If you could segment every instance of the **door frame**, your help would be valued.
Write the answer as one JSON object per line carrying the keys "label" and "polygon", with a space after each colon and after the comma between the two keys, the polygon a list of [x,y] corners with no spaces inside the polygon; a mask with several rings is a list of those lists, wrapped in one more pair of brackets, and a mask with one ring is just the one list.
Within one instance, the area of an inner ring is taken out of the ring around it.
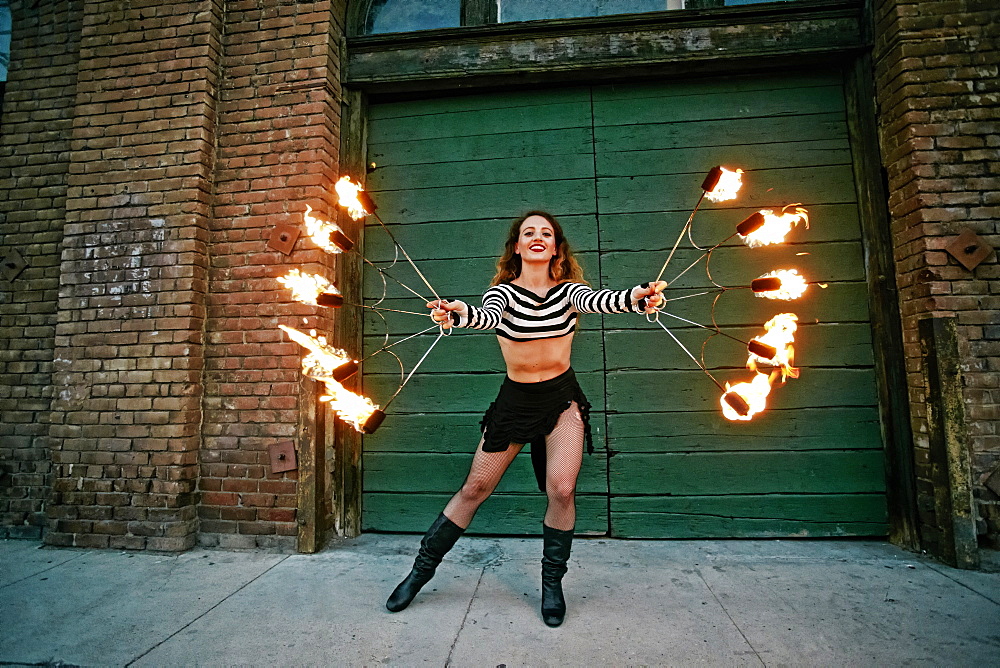
{"label": "door frame", "polygon": [[[632,81],[726,74],[779,73],[811,66],[832,67],[843,71],[848,125],[862,230],[873,338],[875,361],[884,449],[890,542],[912,549],[919,548],[912,437],[887,195],[879,151],[871,55],[873,27],[869,1],[808,0],[785,4],[685,10],[587,19],[564,19],[348,38],[344,52],[341,169],[363,179],[367,164],[368,102],[457,92],[482,92],[534,85]],[[361,533],[361,436],[337,422],[334,439],[333,503],[336,534],[348,537]],[[360,292],[361,260],[353,256],[341,256],[337,269],[339,284]],[[334,339],[350,349],[361,349],[361,327],[342,318]],[[621,43],[634,45],[633,55],[622,58]],[[692,32],[700,37],[690,47]]]}

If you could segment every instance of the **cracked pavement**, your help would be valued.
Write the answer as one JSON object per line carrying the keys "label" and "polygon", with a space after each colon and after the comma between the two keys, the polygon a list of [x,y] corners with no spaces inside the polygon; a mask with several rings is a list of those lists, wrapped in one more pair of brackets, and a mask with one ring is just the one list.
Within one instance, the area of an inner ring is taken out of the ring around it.
{"label": "cracked pavement", "polygon": [[569,610],[563,627],[546,628],[538,614],[540,538],[463,538],[411,606],[395,615],[385,610],[383,600],[409,569],[419,536],[367,534],[355,540],[337,540],[316,556],[198,549],[178,555],[44,548],[32,541],[0,540],[0,664],[135,666],[211,664],[282,665],[661,665],[996,665],[1000,640],[1000,573],[959,571],[878,541],[629,541],[587,537],[576,540],[564,585]]}

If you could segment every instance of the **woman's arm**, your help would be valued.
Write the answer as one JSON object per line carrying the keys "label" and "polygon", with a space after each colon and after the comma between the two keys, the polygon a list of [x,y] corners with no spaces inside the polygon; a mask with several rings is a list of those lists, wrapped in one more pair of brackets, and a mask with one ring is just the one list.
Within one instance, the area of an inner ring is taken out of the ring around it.
{"label": "woman's arm", "polygon": [[435,322],[442,323],[443,328],[447,329],[453,326],[463,328],[467,327],[475,329],[486,330],[495,329],[499,324],[504,310],[507,305],[507,297],[503,291],[495,286],[489,289],[483,296],[483,307],[476,307],[459,300],[446,301],[442,300],[429,302],[426,306],[433,309],[431,315]]}
{"label": "woman's arm", "polygon": [[570,289],[570,301],[579,313],[603,313],[607,314],[628,312],[649,313],[662,302],[660,292],[668,285],[664,280],[652,283],[645,283],[630,289],[620,290],[614,290],[606,289],[594,290],[583,284],[573,284]]}

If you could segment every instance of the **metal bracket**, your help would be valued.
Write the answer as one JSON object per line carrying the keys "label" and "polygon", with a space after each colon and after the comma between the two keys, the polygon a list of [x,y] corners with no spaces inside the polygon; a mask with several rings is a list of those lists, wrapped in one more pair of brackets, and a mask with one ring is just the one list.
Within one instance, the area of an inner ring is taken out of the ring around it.
{"label": "metal bracket", "polygon": [[8,281],[13,282],[28,265],[24,259],[16,249],[12,249],[0,262],[0,272]]}
{"label": "metal bracket", "polygon": [[290,255],[301,231],[298,227],[290,225],[281,224],[275,226],[269,238],[267,246],[286,255]]}
{"label": "metal bracket", "polygon": [[278,473],[295,470],[297,469],[297,465],[295,445],[293,441],[287,441],[268,445],[271,473]]}
{"label": "metal bracket", "polygon": [[993,252],[993,248],[983,240],[970,229],[966,228],[944,249],[968,270],[972,271]]}

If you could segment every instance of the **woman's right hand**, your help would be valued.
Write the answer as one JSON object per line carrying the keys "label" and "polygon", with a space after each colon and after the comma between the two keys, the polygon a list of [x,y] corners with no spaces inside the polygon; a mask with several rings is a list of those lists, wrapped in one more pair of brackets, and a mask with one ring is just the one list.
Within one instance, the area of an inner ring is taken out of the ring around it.
{"label": "woman's right hand", "polygon": [[431,318],[444,329],[450,329],[453,325],[452,312],[456,312],[459,316],[466,317],[468,312],[467,305],[463,302],[459,300],[446,300],[445,299],[429,301],[426,306],[431,309]]}

